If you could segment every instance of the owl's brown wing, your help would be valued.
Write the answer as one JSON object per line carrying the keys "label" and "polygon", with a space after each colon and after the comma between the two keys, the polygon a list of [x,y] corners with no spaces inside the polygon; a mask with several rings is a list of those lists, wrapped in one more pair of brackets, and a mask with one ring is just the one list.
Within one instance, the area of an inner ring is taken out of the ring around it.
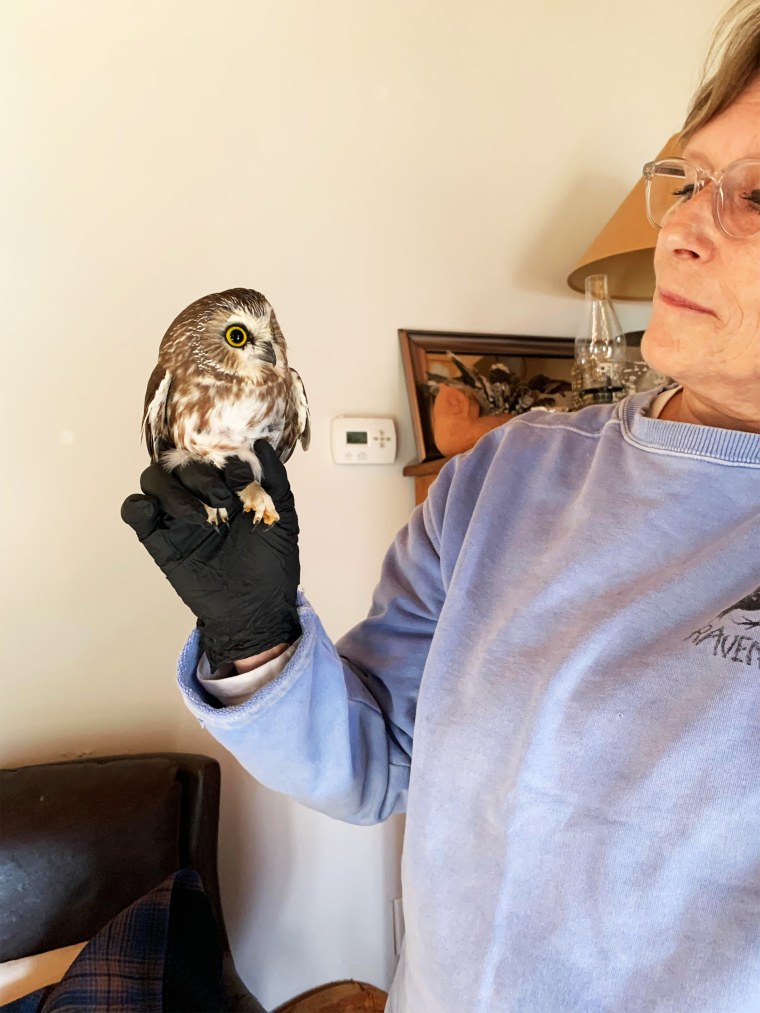
{"label": "owl's brown wing", "polygon": [[142,431],[151,459],[156,461],[164,448],[170,444],[168,427],[167,410],[169,395],[172,379],[171,373],[159,364],[154,369],[149,379],[145,397]]}
{"label": "owl's brown wing", "polygon": [[303,448],[307,451],[310,441],[310,419],[308,403],[303,383],[297,371],[290,366],[292,399],[295,409],[295,418],[291,418],[285,429],[284,440],[279,452],[281,461],[286,462],[292,454],[299,439]]}
{"label": "owl's brown wing", "polygon": [[290,367],[290,371],[293,379],[293,386],[297,409],[297,431],[303,450],[307,450],[309,446],[311,433],[310,426],[310,413],[306,394],[304,386],[300,376],[294,368]]}
{"label": "owl's brown wing", "polygon": [[293,394],[295,398],[297,415],[296,428],[296,433],[304,450],[308,450],[311,439],[311,421],[309,417],[309,403],[306,399],[306,389],[301,378],[291,365],[290,370],[293,381]]}

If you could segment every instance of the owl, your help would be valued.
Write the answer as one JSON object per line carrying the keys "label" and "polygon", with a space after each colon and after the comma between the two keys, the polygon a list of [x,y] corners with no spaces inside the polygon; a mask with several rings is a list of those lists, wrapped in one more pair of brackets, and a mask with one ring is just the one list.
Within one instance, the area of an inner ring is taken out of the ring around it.
{"label": "owl", "polygon": [[[274,448],[283,462],[289,459],[298,441],[307,450],[310,439],[309,411],[304,386],[297,372],[288,366],[285,340],[272,308],[264,296],[253,290],[236,288],[202,297],[183,310],[169,327],[160,344],[157,364],[150,377],[145,397],[142,430],[151,458],[171,471],[190,461],[205,461],[222,468],[227,458],[235,456],[250,464],[253,479],[239,494],[245,511],[252,511],[254,521],[270,525],[280,519],[272,499],[261,486],[262,467],[253,449],[254,441],[264,437]],[[206,506],[209,523],[227,522],[226,511]]]}

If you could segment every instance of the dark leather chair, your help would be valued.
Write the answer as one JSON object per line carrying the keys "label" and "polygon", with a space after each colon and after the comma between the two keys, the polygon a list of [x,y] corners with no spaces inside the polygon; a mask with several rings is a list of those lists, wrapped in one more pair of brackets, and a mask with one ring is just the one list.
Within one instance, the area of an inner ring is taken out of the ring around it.
{"label": "dark leather chair", "polygon": [[[0,962],[89,940],[117,914],[182,867],[197,870],[216,917],[223,949],[223,980],[226,1008],[237,1013],[267,1013],[239,978],[231,955],[220,898],[216,860],[221,772],[217,761],[207,756],[181,753],[149,753],[96,757],[0,770]],[[345,1013],[361,1010],[376,1013],[384,1008],[386,993],[366,983],[343,981],[321,986],[278,1006],[279,1013]]]}
{"label": "dark leather chair", "polygon": [[101,757],[28,766],[0,772],[0,962],[86,941],[131,903],[147,893],[180,867],[196,869],[213,908],[222,940],[224,989],[228,1008],[243,1013],[266,1013],[236,973],[224,923],[217,873],[217,837],[221,770],[216,760],[205,756],[176,753],[156,753]]}

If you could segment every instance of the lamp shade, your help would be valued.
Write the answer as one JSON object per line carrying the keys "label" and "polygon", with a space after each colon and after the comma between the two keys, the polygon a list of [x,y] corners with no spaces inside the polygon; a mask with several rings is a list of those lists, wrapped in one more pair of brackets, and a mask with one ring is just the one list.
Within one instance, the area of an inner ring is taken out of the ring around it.
{"label": "lamp shade", "polygon": [[[608,288],[610,297],[625,300],[652,300],[655,288],[653,254],[658,232],[647,220],[645,202],[645,181],[642,176],[570,273],[567,280],[570,287],[582,294],[585,290],[585,277],[591,274],[607,274]],[[658,155],[657,159],[679,154],[678,135],[674,135]]]}

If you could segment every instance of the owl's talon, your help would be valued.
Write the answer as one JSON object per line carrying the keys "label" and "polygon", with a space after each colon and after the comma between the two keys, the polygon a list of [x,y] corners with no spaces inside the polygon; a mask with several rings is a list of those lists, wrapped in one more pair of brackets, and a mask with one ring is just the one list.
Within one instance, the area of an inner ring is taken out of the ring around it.
{"label": "owl's talon", "polygon": [[228,512],[225,508],[217,508],[210,506],[207,504],[203,504],[206,511],[208,523],[212,524],[216,529],[222,523],[228,526],[229,523]]}
{"label": "owl's talon", "polygon": [[253,522],[256,526],[263,520],[268,527],[280,519],[270,496],[259,483],[253,481],[237,494],[243,503],[244,512],[254,512]]}

